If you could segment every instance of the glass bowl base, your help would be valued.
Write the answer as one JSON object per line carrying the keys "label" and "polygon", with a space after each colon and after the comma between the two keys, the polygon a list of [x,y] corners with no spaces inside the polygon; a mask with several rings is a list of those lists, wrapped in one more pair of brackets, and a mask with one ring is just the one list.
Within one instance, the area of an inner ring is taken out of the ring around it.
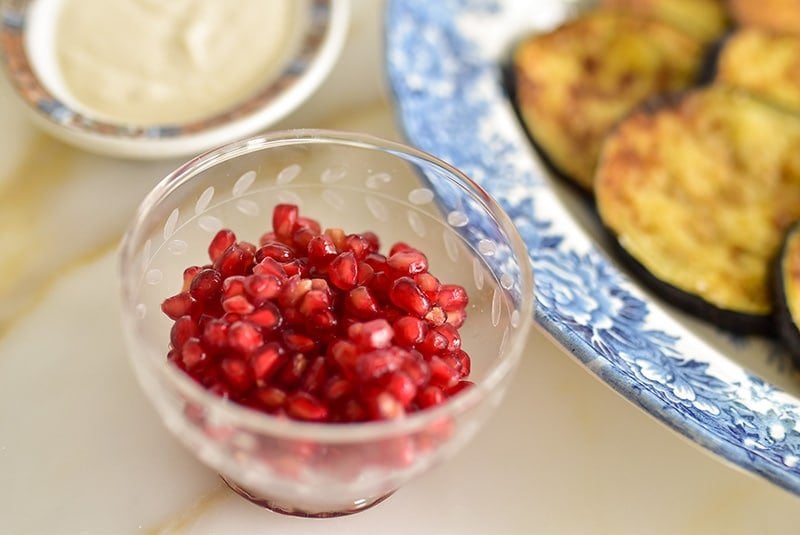
{"label": "glass bowl base", "polygon": [[375,498],[367,498],[353,501],[349,506],[339,509],[331,510],[324,508],[315,509],[299,508],[292,504],[270,497],[262,496],[247,489],[232,480],[220,474],[221,478],[229,488],[245,499],[256,505],[284,515],[308,518],[330,518],[350,515],[364,511],[382,502],[391,496],[396,491],[391,491]]}

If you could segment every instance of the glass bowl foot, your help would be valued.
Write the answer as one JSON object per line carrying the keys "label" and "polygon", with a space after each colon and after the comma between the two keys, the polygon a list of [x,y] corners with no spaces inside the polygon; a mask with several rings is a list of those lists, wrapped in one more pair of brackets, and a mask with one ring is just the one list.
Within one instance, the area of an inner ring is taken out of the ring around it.
{"label": "glass bowl foot", "polygon": [[381,496],[355,500],[342,508],[329,509],[324,507],[316,508],[297,507],[292,504],[276,499],[259,495],[241,486],[234,481],[220,474],[221,478],[229,488],[252,503],[280,514],[309,518],[330,518],[349,515],[364,511],[382,502],[391,496],[396,491],[391,491]]}

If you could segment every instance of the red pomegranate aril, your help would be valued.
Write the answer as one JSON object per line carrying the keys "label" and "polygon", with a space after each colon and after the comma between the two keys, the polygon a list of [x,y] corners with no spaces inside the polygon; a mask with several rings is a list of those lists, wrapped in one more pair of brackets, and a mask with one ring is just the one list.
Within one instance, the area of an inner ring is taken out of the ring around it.
{"label": "red pomegranate aril", "polygon": [[282,284],[281,280],[277,277],[273,275],[256,274],[252,274],[244,278],[243,286],[245,292],[253,304],[258,306],[275,297],[279,294]]}
{"label": "red pomegranate aril", "polygon": [[431,374],[430,383],[445,390],[454,387],[460,378],[459,372],[449,365],[443,360],[437,356],[431,358],[429,363]]}
{"label": "red pomegranate aril", "polygon": [[352,382],[339,376],[334,376],[327,381],[323,388],[323,398],[328,401],[333,402],[337,402],[346,398],[352,394],[354,390],[354,386]]}
{"label": "red pomegranate aril", "polygon": [[197,312],[196,301],[188,292],[182,292],[164,300],[161,305],[162,312],[175,321],[182,316],[193,315]]}
{"label": "red pomegranate aril", "polygon": [[438,305],[442,307],[445,311],[464,310],[468,303],[468,295],[465,289],[461,285],[448,284],[444,284],[440,287],[436,301]]}
{"label": "red pomegranate aril", "polygon": [[301,387],[303,391],[315,394],[321,390],[327,379],[327,371],[325,357],[319,356],[313,360],[302,378]]}
{"label": "red pomegranate aril", "polygon": [[183,279],[182,292],[187,292],[190,288],[192,281],[197,273],[199,273],[203,268],[199,266],[189,266],[184,270],[183,275]]}
{"label": "red pomegranate aril", "polygon": [[[250,242],[236,240],[235,233],[226,229],[216,234],[209,245],[210,265],[188,267],[183,273],[183,292],[164,300],[162,309],[173,321],[167,358],[211,392],[272,415],[310,421],[349,422],[393,419],[440,403],[473,384],[466,380],[472,365],[469,356],[462,348],[458,330],[466,316],[467,297],[463,286],[444,284],[428,271],[428,259],[421,251],[402,241],[394,244],[387,255],[379,253],[380,241],[375,233],[347,234],[336,226],[322,231],[318,221],[300,215],[296,205],[282,204],[273,211],[273,230],[262,234],[258,248]],[[406,441],[405,445],[374,460],[381,463],[410,462],[416,454],[414,441]]]}
{"label": "red pomegranate aril", "polygon": [[237,357],[227,357],[221,361],[220,366],[224,377],[227,383],[236,391],[243,392],[250,388],[253,384],[254,379],[248,363],[244,359]]}
{"label": "red pomegranate aril", "polygon": [[357,286],[348,292],[345,298],[345,309],[347,313],[359,319],[367,320],[377,317],[379,310],[379,306],[377,300],[370,290],[363,286]]}
{"label": "red pomegranate aril", "polygon": [[297,352],[293,354],[281,370],[277,381],[288,389],[294,388],[302,378],[309,364],[309,360],[305,354]]}
{"label": "red pomegranate aril", "polygon": [[284,239],[291,237],[295,225],[299,214],[298,206],[290,204],[277,204],[273,210],[272,221],[272,225],[273,231],[277,237]]}
{"label": "red pomegranate aril", "polygon": [[257,389],[252,394],[252,398],[260,405],[272,412],[275,411],[283,406],[287,398],[286,392],[281,388],[274,386],[265,386]]}
{"label": "red pomegranate aril", "polygon": [[291,331],[287,331],[283,333],[283,340],[288,350],[304,353],[308,353],[315,349],[316,345],[314,339],[299,333]]}
{"label": "red pomegranate aril", "polygon": [[258,385],[263,386],[270,378],[284,363],[286,359],[285,352],[281,345],[275,342],[271,342],[255,350],[250,356],[250,364],[253,371],[254,377]]}
{"label": "red pomegranate aril", "polygon": [[245,277],[241,275],[237,276],[231,276],[224,279],[222,285],[222,294],[221,298],[224,299],[238,295],[245,295]]}
{"label": "red pomegranate aril", "polygon": [[408,408],[411,403],[414,399],[417,393],[417,387],[413,380],[407,375],[401,371],[396,371],[387,375],[385,380],[382,382],[384,390],[401,403],[404,408]]}
{"label": "red pomegranate aril", "polygon": [[211,261],[215,263],[230,246],[236,243],[236,236],[233,231],[227,229],[223,229],[218,231],[211,241],[208,248],[208,254]]}
{"label": "red pomegranate aril", "polygon": [[422,273],[427,271],[428,267],[428,261],[426,255],[415,249],[396,252],[387,258],[387,264],[391,269],[400,274],[411,275]]}
{"label": "red pomegranate aril", "polygon": [[218,297],[222,288],[222,277],[220,273],[213,269],[203,269],[197,273],[190,284],[189,293],[195,300],[202,301],[209,301]]}
{"label": "red pomegranate aril", "polygon": [[212,319],[205,323],[201,337],[201,341],[206,348],[214,351],[215,352],[223,349],[227,346],[228,336],[227,334],[229,326],[228,324],[220,319]]}
{"label": "red pomegranate aril", "polygon": [[313,289],[305,293],[298,307],[300,313],[307,317],[317,312],[328,309],[330,305],[330,297],[325,291]]}
{"label": "red pomegranate aril", "polygon": [[180,351],[183,364],[184,364],[186,370],[193,371],[203,367],[208,361],[208,355],[204,349],[199,339],[193,337],[186,340]]}
{"label": "red pomegranate aril", "polygon": [[308,259],[311,264],[317,266],[326,265],[335,258],[338,252],[331,238],[325,235],[317,235],[310,240],[307,247],[308,255]]}
{"label": "red pomegranate aril", "polygon": [[445,395],[443,390],[437,386],[428,386],[419,391],[416,400],[417,404],[423,409],[432,407],[443,403],[445,399]]}
{"label": "red pomegranate aril", "polygon": [[357,375],[361,381],[366,382],[375,380],[388,373],[398,370],[402,365],[407,354],[404,350],[394,348],[379,349],[361,354],[356,361],[356,369]]}
{"label": "red pomegranate aril", "polygon": [[231,323],[228,329],[228,343],[231,348],[245,355],[249,354],[262,345],[264,341],[262,335],[257,326],[246,321],[236,321]]}
{"label": "red pomegranate aril", "polygon": [[251,313],[255,308],[253,304],[243,295],[237,295],[227,298],[222,301],[222,307],[225,312],[236,313],[236,314],[245,315]]}
{"label": "red pomegranate aril", "polygon": [[348,328],[347,335],[360,349],[367,350],[390,347],[394,333],[392,328],[388,321],[384,319],[377,319],[366,322],[353,324]]}
{"label": "red pomegranate aril", "polygon": [[425,316],[429,311],[431,307],[430,301],[416,284],[412,278],[408,277],[399,277],[394,282],[389,292],[389,299],[394,305],[407,312],[421,318]]}
{"label": "red pomegranate aril", "polygon": [[173,349],[181,350],[183,346],[190,338],[197,337],[199,333],[198,325],[195,322],[190,316],[186,315],[177,319],[171,328],[170,335],[170,342]]}
{"label": "red pomegranate aril", "polygon": [[285,266],[272,258],[266,257],[253,267],[253,273],[259,275],[270,275],[284,281],[288,276]]}
{"label": "red pomegranate aril", "polygon": [[245,317],[246,321],[255,325],[256,325],[265,331],[271,331],[277,329],[282,324],[282,316],[279,309],[272,302],[267,302],[263,304],[256,310]]}
{"label": "red pomegranate aril", "polygon": [[255,257],[257,262],[261,262],[265,258],[271,258],[281,263],[284,263],[295,259],[295,252],[285,244],[275,241],[264,243],[256,252]]}
{"label": "red pomegranate aril", "polygon": [[330,281],[333,286],[342,290],[350,290],[355,286],[358,278],[358,263],[353,252],[348,251],[339,254],[330,262],[327,273]]}
{"label": "red pomegranate aril", "polygon": [[317,399],[309,394],[302,392],[298,392],[291,395],[286,399],[285,408],[288,415],[296,419],[307,421],[322,421],[326,419],[328,415],[328,408]]}

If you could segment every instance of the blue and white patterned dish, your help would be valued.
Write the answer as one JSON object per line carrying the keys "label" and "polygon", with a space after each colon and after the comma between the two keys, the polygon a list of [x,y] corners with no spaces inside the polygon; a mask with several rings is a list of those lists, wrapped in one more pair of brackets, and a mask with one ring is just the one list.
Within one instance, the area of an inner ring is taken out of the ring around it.
{"label": "blue and white patterned dish", "polygon": [[488,190],[511,216],[528,245],[535,274],[538,323],[598,377],[635,404],[685,436],[739,466],[800,495],[800,380],[781,349],[769,341],[753,338],[734,337],[688,317],[654,297],[616,265],[604,249],[602,234],[588,207],[553,178],[529,144],[502,87],[502,65],[515,41],[526,33],[553,27],[570,15],[578,2],[566,0],[389,0],[386,15],[386,52],[388,75],[400,119],[409,142],[459,167]]}

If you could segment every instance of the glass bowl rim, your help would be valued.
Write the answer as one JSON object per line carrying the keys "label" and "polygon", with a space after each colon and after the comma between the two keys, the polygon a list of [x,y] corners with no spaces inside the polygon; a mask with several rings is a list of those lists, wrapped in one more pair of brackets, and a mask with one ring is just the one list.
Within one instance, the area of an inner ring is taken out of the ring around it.
{"label": "glass bowl rim", "polygon": [[118,270],[120,285],[122,318],[126,333],[135,332],[131,286],[126,281],[129,266],[136,253],[135,245],[150,211],[180,186],[190,181],[200,173],[241,155],[292,145],[325,144],[365,149],[385,153],[408,162],[421,162],[445,172],[449,180],[456,183],[481,203],[503,227],[515,256],[521,264],[519,322],[504,351],[510,358],[497,358],[481,381],[435,407],[415,412],[396,420],[336,424],[299,421],[271,416],[212,394],[176,367],[168,365],[163,353],[147,343],[147,355],[139,356],[128,350],[130,360],[145,358],[154,373],[164,378],[188,400],[224,418],[225,423],[241,429],[286,438],[323,440],[336,443],[343,443],[385,438],[420,431],[451,415],[462,413],[489,396],[494,388],[517,367],[522,355],[522,350],[533,322],[534,292],[533,269],[523,269],[530,261],[528,249],[508,215],[486,191],[461,171],[437,157],[407,145],[368,134],[321,129],[290,129],[252,136],[210,150],[188,161],[160,180],[143,199],[121,240],[118,252]]}

